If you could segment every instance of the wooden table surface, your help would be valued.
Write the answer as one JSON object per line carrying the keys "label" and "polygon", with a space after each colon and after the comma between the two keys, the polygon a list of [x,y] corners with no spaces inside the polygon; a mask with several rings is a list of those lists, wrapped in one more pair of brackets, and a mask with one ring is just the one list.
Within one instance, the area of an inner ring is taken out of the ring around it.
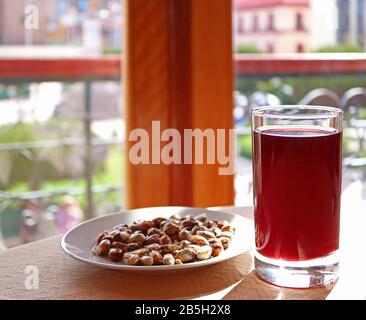
{"label": "wooden table surface", "polygon": [[[0,299],[196,299],[321,299],[364,298],[366,290],[365,280],[358,275],[363,270],[356,266],[364,262],[345,255],[346,262],[340,273],[340,279],[335,286],[312,289],[300,290],[280,288],[265,283],[257,278],[253,272],[253,253],[249,252],[231,260],[192,272],[178,274],[164,275],[164,282],[160,276],[138,275],[94,267],[75,260],[65,254],[60,248],[60,236],[56,236],[8,250],[0,254]],[[27,290],[25,282],[28,275],[26,266],[36,266],[39,271],[39,284],[38,288]],[[222,208],[221,210],[244,215],[244,208]]]}

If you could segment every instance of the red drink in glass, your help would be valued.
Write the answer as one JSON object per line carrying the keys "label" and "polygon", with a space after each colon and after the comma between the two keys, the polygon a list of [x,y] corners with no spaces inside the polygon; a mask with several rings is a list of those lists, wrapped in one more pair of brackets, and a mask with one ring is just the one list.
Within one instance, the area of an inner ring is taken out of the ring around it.
{"label": "red drink in glass", "polygon": [[269,258],[295,261],[313,259],[330,254],[338,249],[339,241],[341,161],[341,133],[334,129],[284,128],[278,129],[256,130],[253,135],[254,151],[253,159],[254,167],[254,191],[255,197],[256,247],[258,252],[262,255]]}
{"label": "red drink in glass", "polygon": [[342,132],[343,114],[341,110],[336,108],[316,106],[272,106],[252,109],[253,174],[255,233],[256,250],[254,263],[256,275],[268,282],[281,286],[297,288],[306,288],[324,285],[336,281],[338,272],[338,257],[340,222],[340,204],[342,169]]}

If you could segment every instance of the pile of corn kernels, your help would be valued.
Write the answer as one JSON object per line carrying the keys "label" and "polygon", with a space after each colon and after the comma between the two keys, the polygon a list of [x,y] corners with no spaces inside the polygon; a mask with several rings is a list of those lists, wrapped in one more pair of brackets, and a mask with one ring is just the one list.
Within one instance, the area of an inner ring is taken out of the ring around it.
{"label": "pile of corn kernels", "polygon": [[96,243],[93,249],[95,255],[108,257],[112,262],[121,262],[128,265],[140,265],[144,266],[161,265],[171,265],[188,263],[201,260],[206,260],[220,255],[223,251],[229,247],[235,230],[233,226],[227,221],[209,220],[206,214],[204,213],[196,216],[189,215],[183,216],[172,215],[169,219],[158,217],[152,220],[135,221],[132,225],[117,225],[113,229],[105,231],[98,236]]}

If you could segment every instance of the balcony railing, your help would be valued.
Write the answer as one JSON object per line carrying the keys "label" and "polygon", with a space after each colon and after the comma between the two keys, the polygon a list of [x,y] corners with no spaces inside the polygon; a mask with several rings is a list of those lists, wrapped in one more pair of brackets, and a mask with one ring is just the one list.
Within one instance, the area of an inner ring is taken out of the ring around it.
{"label": "balcony railing", "polygon": [[[234,55],[234,67],[236,75],[250,76],[301,75],[346,74],[361,74],[366,73],[366,53],[337,53],[335,54],[238,54]],[[75,81],[82,80],[119,80],[123,73],[123,60],[118,56],[110,56],[112,57],[88,58],[66,58],[62,59],[50,58],[28,58],[22,59],[0,58],[0,78],[2,82],[25,81],[29,81],[36,80],[41,81],[57,80],[62,81],[71,80]]]}
{"label": "balcony railing", "polygon": [[234,60],[235,71],[236,75],[249,76],[274,76],[297,75],[323,75],[346,74],[366,74],[366,53],[337,53],[335,54],[265,54],[245,55],[241,54],[235,55]]}
{"label": "balcony railing", "polygon": [[0,58],[0,78],[1,82],[28,81],[66,81],[70,80],[75,81],[119,80],[121,76],[122,63],[119,57],[102,57],[98,58],[26,58],[22,59]]}
{"label": "balcony railing", "polygon": [[[121,60],[117,57],[101,57],[99,58],[24,58],[19,59],[9,58],[0,58],[0,83],[7,84],[13,84],[21,82],[32,83],[53,81],[62,82],[68,81],[73,82],[80,81],[84,83],[84,113],[83,117],[84,131],[84,139],[76,141],[44,141],[29,143],[13,143],[3,144],[0,149],[0,152],[12,150],[21,151],[25,149],[30,150],[42,147],[58,147],[68,145],[84,147],[84,176],[86,188],[85,192],[87,201],[86,208],[86,218],[91,218],[94,214],[94,208],[93,193],[115,190],[122,186],[107,186],[107,188],[93,188],[92,175],[92,148],[96,145],[120,145],[123,141],[97,141],[92,137],[91,128],[92,117],[91,116],[91,97],[92,83],[95,81],[120,81],[121,75]],[[51,197],[49,192],[28,192],[27,195],[21,194],[21,198],[39,199]],[[12,194],[0,192],[0,199],[7,200],[14,198]],[[81,190],[75,190],[71,192],[74,195],[79,194]],[[55,192],[53,196],[57,196],[61,192]],[[71,191],[67,189],[64,193],[66,194]]]}

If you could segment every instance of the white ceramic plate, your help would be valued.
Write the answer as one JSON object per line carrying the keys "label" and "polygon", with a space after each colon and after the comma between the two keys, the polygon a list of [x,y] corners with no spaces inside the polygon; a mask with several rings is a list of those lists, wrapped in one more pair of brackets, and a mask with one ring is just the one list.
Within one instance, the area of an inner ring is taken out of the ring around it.
{"label": "white ceramic plate", "polygon": [[[248,219],[238,215],[217,211],[198,208],[180,207],[152,207],[133,210],[104,216],[89,220],[76,226],[63,236],[61,243],[62,248],[67,254],[76,259],[86,263],[101,267],[126,271],[153,273],[159,271],[177,271],[189,270],[195,268],[203,267],[221,262],[235,257],[252,249],[253,247],[253,223]],[[236,229],[230,247],[218,256],[207,260],[199,261],[185,264],[168,266],[169,265],[145,266],[132,266],[110,261],[106,258],[93,255],[91,252],[98,234],[104,230],[109,229],[119,224],[131,224],[135,221],[140,219],[149,220],[159,216],[167,218],[173,214],[184,215],[198,215],[204,211],[209,219],[228,220]]]}

